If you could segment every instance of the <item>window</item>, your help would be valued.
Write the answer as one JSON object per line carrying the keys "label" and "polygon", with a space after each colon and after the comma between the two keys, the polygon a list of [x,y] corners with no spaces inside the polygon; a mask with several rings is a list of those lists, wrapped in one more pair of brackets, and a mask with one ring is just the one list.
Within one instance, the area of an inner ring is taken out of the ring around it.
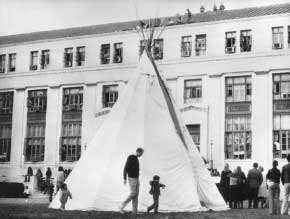
{"label": "window", "polygon": [[226,78],[226,104],[225,127],[225,159],[250,159],[252,150],[251,141],[252,136],[251,133],[251,96],[252,92],[251,87],[251,76],[243,76],[241,77],[232,77]]}
{"label": "window", "polygon": [[290,48],[290,26],[288,26],[288,48]]}
{"label": "window", "polygon": [[109,64],[110,60],[110,44],[102,44],[101,47],[101,56],[100,54],[101,60],[101,64]]}
{"label": "window", "polygon": [[27,126],[25,142],[25,162],[39,162],[44,161],[45,141],[46,110],[47,100],[47,89],[41,90],[32,90],[28,92],[27,105]]}
{"label": "window", "polygon": [[277,74],[272,77],[274,77],[273,84],[273,98],[276,100],[282,100],[286,99],[290,100],[290,74]]}
{"label": "window", "polygon": [[273,158],[285,158],[290,152],[290,73],[285,74],[277,74],[273,75]]}
{"label": "window", "polygon": [[37,70],[38,64],[38,51],[32,51],[31,54],[30,70]]}
{"label": "window", "polygon": [[64,67],[72,67],[73,63],[73,48],[65,48],[64,59]]}
{"label": "window", "polygon": [[85,60],[85,47],[77,47],[76,52],[76,65],[79,66],[84,66]]}
{"label": "window", "polygon": [[61,149],[60,153],[62,153],[60,157],[62,162],[67,161],[71,162],[76,161],[80,158],[81,152],[81,129],[82,125],[81,122],[67,122],[62,125]]}
{"label": "window", "polygon": [[205,55],[206,49],[206,35],[196,35],[196,56],[198,56]]}
{"label": "window", "polygon": [[226,32],[226,45],[225,52],[228,53],[235,53],[236,51],[236,32]]}
{"label": "window", "polygon": [[196,79],[198,80],[185,80],[184,83],[184,103],[188,103],[195,102],[200,100],[202,96],[202,80],[200,79]]}
{"label": "window", "polygon": [[114,43],[114,55],[113,62],[116,63],[121,63],[123,58],[123,43]]}
{"label": "window", "polygon": [[28,123],[27,128],[27,137],[25,140],[25,161],[28,162],[37,162],[44,161],[44,154],[45,134],[45,123]]}
{"label": "window", "polygon": [[104,85],[103,88],[103,105],[104,109],[106,107],[113,107],[113,105],[114,105],[118,98],[118,85]]}
{"label": "window", "polygon": [[16,70],[16,53],[12,53],[14,54],[9,54],[9,72],[15,72]]}
{"label": "window", "polygon": [[231,77],[226,79],[226,101],[229,102],[233,102],[250,101],[251,99],[251,92],[252,94],[251,87],[251,77],[249,76],[245,77]]}
{"label": "window", "polygon": [[272,37],[273,37],[272,39],[273,43],[272,48],[275,49],[282,49],[283,47],[283,27],[273,27],[272,30]]}
{"label": "window", "polygon": [[49,65],[50,61],[50,51],[48,50],[42,50],[41,53],[41,59],[40,61],[41,69],[44,69]]}
{"label": "window", "polygon": [[0,124],[0,162],[8,162],[10,161],[11,147],[11,134],[12,128],[11,124],[4,125]]}
{"label": "window", "polygon": [[192,46],[192,36],[183,36],[181,39],[181,57],[189,57],[191,56]]}
{"label": "window", "polygon": [[67,88],[69,89],[64,89],[63,100],[63,111],[82,111],[83,101],[83,89],[81,88]]}
{"label": "window", "polygon": [[12,114],[13,106],[13,92],[1,92],[0,95],[0,114]]}
{"label": "window", "polygon": [[5,67],[6,61],[5,63],[6,59],[6,55],[4,54],[2,55],[0,55],[0,73],[4,73],[5,71]]}
{"label": "window", "polygon": [[250,30],[242,30],[240,33],[240,51],[243,52],[247,52],[251,51],[252,43],[252,31]]}
{"label": "window", "polygon": [[62,132],[60,142],[60,158],[62,162],[67,161],[71,162],[76,161],[80,158],[81,154],[81,139],[82,117],[83,93],[83,87],[76,87],[74,88],[65,88],[63,91],[63,104],[62,127]]}
{"label": "window", "polygon": [[13,92],[1,92],[0,95],[0,162],[9,162],[10,160],[11,148],[11,144],[12,120],[13,100]]}
{"label": "window", "polygon": [[153,57],[156,61],[157,60],[163,59],[163,39],[155,39],[154,42],[153,53],[152,51],[153,55]]}
{"label": "window", "polygon": [[193,140],[193,141],[197,147],[197,148],[200,152],[200,126],[199,124],[197,125],[186,125],[187,128]]}
{"label": "window", "polygon": [[247,115],[234,115],[230,116],[226,116],[226,120],[225,147],[225,155],[226,159],[250,159],[251,157],[251,117]]}
{"label": "window", "polygon": [[28,92],[28,97],[27,104],[28,112],[46,112],[47,96],[47,91],[45,90],[33,90]]}

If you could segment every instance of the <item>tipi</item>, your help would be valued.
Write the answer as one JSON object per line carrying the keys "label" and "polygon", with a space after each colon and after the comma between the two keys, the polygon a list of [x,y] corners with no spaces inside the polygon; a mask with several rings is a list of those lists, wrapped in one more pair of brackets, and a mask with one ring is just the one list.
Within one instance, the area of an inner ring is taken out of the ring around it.
{"label": "tipi", "polygon": [[[145,211],[152,201],[152,197],[148,193],[150,189],[149,183],[153,175],[159,175],[162,183],[166,185],[160,197],[160,211],[200,211],[209,208],[213,210],[226,210],[227,206],[217,189],[208,172],[186,128],[183,124],[173,101],[160,75],[150,52],[153,33],[151,39],[147,42],[147,46],[139,62],[136,73],[133,78],[128,84],[102,125],[96,133],[66,181],[74,199],[69,200],[66,207],[69,210],[99,210],[118,211],[119,207],[129,193],[128,186],[123,186],[122,174],[124,165],[128,155],[134,153],[137,147],[143,147],[145,151],[140,160],[140,177],[139,210]],[[49,206],[53,208],[59,208],[60,204],[58,194]],[[201,206],[201,200],[206,206]]]}

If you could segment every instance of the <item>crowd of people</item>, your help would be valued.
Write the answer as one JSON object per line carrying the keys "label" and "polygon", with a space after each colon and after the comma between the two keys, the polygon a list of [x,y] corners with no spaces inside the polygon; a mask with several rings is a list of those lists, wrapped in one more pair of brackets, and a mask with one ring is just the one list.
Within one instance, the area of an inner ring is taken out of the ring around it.
{"label": "crowd of people", "polygon": [[[272,164],[272,168],[268,170],[268,171],[264,179],[263,174],[264,168],[257,163],[253,163],[253,168],[249,170],[246,176],[239,165],[232,172],[228,166],[230,165],[226,163],[224,168],[221,174],[220,186],[220,190],[224,200],[228,203],[230,208],[243,208],[244,200],[248,200],[248,208],[259,208],[259,203],[262,208],[269,207],[269,214],[288,214],[289,205],[290,185],[290,153],[287,157],[288,164],[282,167],[282,172],[278,168],[278,161],[274,160]],[[280,179],[284,188],[284,193],[283,202],[280,210]]]}
{"label": "crowd of people", "polygon": [[[247,177],[239,165],[232,172],[230,169],[229,164],[226,163],[223,170],[220,175],[217,170],[211,172],[212,176],[220,176],[219,188],[224,200],[228,203],[230,208],[243,208],[244,200],[248,200],[248,208],[258,208],[260,202],[262,208],[269,207],[269,214],[288,214],[289,206],[290,184],[290,153],[287,157],[288,164],[284,165],[281,172],[278,168],[278,161],[274,160],[272,164],[272,168],[268,170],[265,179],[263,177],[264,168],[257,163],[253,163],[253,168],[248,171]],[[123,172],[124,184],[127,184],[127,178],[129,183],[130,193],[128,197],[121,203],[120,209],[120,213],[124,213],[124,209],[127,204],[132,201],[132,213],[137,215],[137,210],[139,190],[140,185],[139,180],[139,162],[138,158],[141,157],[144,152],[144,148],[137,148],[136,153],[128,156]],[[73,198],[65,183],[65,180],[72,170],[65,170],[60,165],[56,178],[56,192],[60,191],[59,199],[61,203],[60,209],[65,211],[65,205],[69,197]],[[154,209],[154,213],[158,213],[160,189],[166,186],[159,182],[160,178],[158,175],[154,175],[153,180],[149,182],[151,186],[149,194],[153,196],[153,204],[147,208],[147,213]],[[41,183],[44,180],[50,183],[52,174],[51,169],[47,167],[46,176],[44,179],[41,169],[38,169],[36,175],[39,189],[42,190]],[[25,182],[29,182],[32,175],[33,177],[33,171],[31,167],[28,167],[27,173],[25,176]],[[280,210],[280,180],[284,188],[284,195],[282,205]],[[51,192],[50,202],[51,201],[53,192]]]}
{"label": "crowd of people", "polygon": [[[53,195],[54,191],[54,186],[53,182],[54,178],[52,176],[52,172],[50,167],[48,167],[45,173],[44,177],[41,169],[37,169],[37,171],[35,175],[36,177],[38,190],[44,193],[49,195],[49,200],[51,203]],[[60,209],[64,210],[65,206],[64,202],[66,203],[68,197],[72,197],[65,183],[64,182],[71,172],[71,169],[65,169],[61,166],[60,166],[57,173],[56,178],[56,194],[60,189],[61,191],[60,200],[62,204]],[[30,182],[30,178],[34,175],[32,167],[28,167],[24,182]],[[24,197],[28,197],[30,193],[28,185],[24,185]]]}

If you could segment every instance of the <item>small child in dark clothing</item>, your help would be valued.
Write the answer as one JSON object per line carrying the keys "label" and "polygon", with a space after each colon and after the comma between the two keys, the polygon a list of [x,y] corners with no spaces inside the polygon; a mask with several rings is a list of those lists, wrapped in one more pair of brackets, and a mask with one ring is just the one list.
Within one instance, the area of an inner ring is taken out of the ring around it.
{"label": "small child in dark clothing", "polygon": [[165,185],[160,183],[159,184],[160,177],[158,175],[154,175],[156,176],[153,176],[153,180],[151,181],[150,182],[151,188],[149,192],[149,194],[153,195],[153,199],[154,203],[150,206],[147,209],[148,214],[152,209],[154,209],[154,213],[158,213],[159,200],[160,192],[160,187],[165,188]]}
{"label": "small child in dark clothing", "polygon": [[67,188],[67,186],[64,182],[61,187],[60,196],[61,207],[60,208],[61,210],[65,210],[65,206],[67,202],[69,196],[71,200],[72,198],[72,196],[70,192]]}

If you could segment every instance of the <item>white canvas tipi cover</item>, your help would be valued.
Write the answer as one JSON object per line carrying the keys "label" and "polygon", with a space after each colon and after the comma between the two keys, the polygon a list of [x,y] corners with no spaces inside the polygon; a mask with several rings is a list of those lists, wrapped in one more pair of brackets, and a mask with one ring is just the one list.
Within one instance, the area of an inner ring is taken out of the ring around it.
{"label": "white canvas tipi cover", "polygon": [[[195,211],[204,210],[200,203],[200,199],[205,199],[203,203],[210,203],[212,209],[223,210],[227,208],[210,177],[190,137],[182,125],[176,123],[182,122],[178,114],[173,120],[172,112],[177,110],[168,105],[169,98],[164,95],[164,91],[154,68],[145,52],[139,63],[135,77],[130,81],[100,128],[99,128],[66,181],[74,199],[69,200],[66,206],[67,210],[101,210],[118,211],[121,204],[129,194],[129,188],[123,184],[123,168],[128,155],[135,153],[137,147],[143,147],[145,151],[140,159],[140,175],[139,210],[144,211],[152,202],[152,196],[148,193],[150,189],[149,182],[155,174],[159,175],[162,183],[166,185],[165,189],[161,191],[159,210],[164,211]],[[60,208],[59,193],[49,206],[53,208]],[[182,133],[176,129],[176,125],[180,125]],[[126,207],[131,210],[131,204]],[[204,190],[206,185],[206,192],[200,192]],[[203,178],[207,181],[202,182]]]}

